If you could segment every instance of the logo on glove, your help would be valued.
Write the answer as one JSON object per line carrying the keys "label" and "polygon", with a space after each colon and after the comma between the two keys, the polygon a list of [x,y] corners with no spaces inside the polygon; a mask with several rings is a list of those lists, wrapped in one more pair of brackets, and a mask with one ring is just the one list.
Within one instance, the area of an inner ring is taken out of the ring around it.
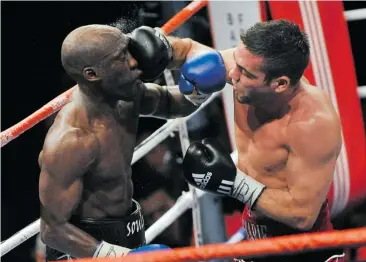
{"label": "logo on glove", "polygon": [[192,173],[192,177],[193,177],[197,185],[198,186],[202,189],[204,189],[211,178],[212,174],[213,173],[209,172],[206,174],[198,174]]}

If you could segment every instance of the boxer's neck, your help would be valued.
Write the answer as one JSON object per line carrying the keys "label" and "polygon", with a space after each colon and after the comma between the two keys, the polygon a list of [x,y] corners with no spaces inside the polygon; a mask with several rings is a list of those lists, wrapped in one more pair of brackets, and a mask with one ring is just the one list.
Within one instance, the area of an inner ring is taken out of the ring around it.
{"label": "boxer's neck", "polygon": [[79,99],[89,113],[94,116],[102,116],[100,115],[117,117],[116,113],[116,109],[119,101],[124,99],[116,95],[112,96],[113,95],[108,95],[101,91],[101,88],[92,88],[85,86],[79,84],[78,92],[79,91],[78,95]]}
{"label": "boxer's neck", "polygon": [[291,108],[290,103],[298,94],[301,90],[301,88],[299,84],[295,86],[290,88],[284,92],[275,96],[267,101],[252,105],[257,111],[263,112],[262,113],[274,118],[279,117],[281,117],[287,113],[290,109]]}

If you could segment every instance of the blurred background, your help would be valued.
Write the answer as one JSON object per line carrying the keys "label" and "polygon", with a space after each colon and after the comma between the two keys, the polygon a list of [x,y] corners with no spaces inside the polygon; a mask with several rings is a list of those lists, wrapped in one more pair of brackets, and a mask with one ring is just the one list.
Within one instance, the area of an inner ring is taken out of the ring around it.
{"label": "blurred background", "polygon": [[[168,2],[151,1],[147,2],[119,2],[1,2],[1,130],[8,128],[23,119],[55,97],[75,84],[65,73],[60,62],[60,47],[65,36],[76,27],[87,24],[113,24],[123,17],[126,33],[141,25],[160,27],[190,1]],[[39,217],[38,179],[39,171],[37,160],[48,128],[53,121],[52,117],[37,125],[1,149],[1,241],[3,241]],[[134,197],[141,203],[146,218],[145,221],[147,228],[170,208],[183,191],[189,189],[180,174],[180,166],[182,158],[179,137],[176,133],[168,138],[145,157],[133,166],[133,177],[135,188]],[[194,140],[203,137],[216,137],[225,145],[230,145],[226,127],[222,100],[218,97],[189,123],[190,138]],[[347,23],[357,75],[358,86],[366,86],[366,52],[364,36],[366,20]],[[174,247],[192,245],[192,218],[189,210],[154,241]],[[181,37],[188,37],[207,45],[213,45],[207,8],[203,9],[173,33]],[[365,203],[361,203],[334,219],[335,226],[340,229],[366,225],[366,210]],[[34,253],[35,237],[18,247],[3,257],[3,261],[29,262],[35,260]],[[157,119],[143,118],[140,123],[137,141],[141,141],[166,122]],[[228,215],[241,212],[243,206],[235,200],[224,199],[224,212]],[[366,2],[356,1],[343,1],[344,9],[349,10],[366,7]],[[360,99],[365,127],[366,129],[366,99]],[[160,84],[166,84],[163,77],[155,81]]]}

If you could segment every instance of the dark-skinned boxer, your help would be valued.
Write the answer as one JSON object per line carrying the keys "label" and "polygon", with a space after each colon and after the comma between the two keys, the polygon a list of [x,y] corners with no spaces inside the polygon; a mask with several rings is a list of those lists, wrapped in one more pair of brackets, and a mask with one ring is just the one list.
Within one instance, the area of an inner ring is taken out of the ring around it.
{"label": "dark-skinned boxer", "polygon": [[[66,37],[62,45],[61,56],[63,68],[78,83],[69,102],[58,114],[46,137],[39,158],[40,169],[39,192],[41,204],[41,239],[47,245],[46,258],[49,261],[88,257],[112,257],[123,256],[132,252],[147,251],[168,248],[162,245],[145,245],[144,221],[140,205],[132,199],[133,189],[131,178],[131,162],[134,150],[139,116],[148,116],[169,119],[188,115],[194,111],[210,94],[223,88],[225,84],[225,68],[221,56],[214,52],[197,57],[187,62],[187,69],[182,69],[181,73],[190,81],[194,82],[197,89],[203,91],[204,95],[183,95],[177,86],[169,87],[148,83],[143,83],[158,77],[177,54],[164,36],[152,28],[140,27],[127,36],[115,27],[100,25],[89,25],[77,28]],[[205,75],[198,72],[215,70],[217,76],[208,82],[199,80]]]}

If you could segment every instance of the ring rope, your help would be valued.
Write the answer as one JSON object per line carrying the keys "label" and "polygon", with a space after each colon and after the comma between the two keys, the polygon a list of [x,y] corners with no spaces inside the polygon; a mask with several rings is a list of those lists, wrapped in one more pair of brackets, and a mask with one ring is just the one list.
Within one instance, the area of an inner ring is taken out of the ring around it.
{"label": "ring rope", "polygon": [[69,99],[75,86],[70,89],[55,98],[39,109],[29,116],[18,123],[7,129],[1,132],[0,142],[2,147],[4,146],[35,125],[53,114],[58,111],[66,104],[69,102]]}
{"label": "ring rope", "polygon": [[356,21],[366,19],[366,8],[362,8],[358,9],[350,10],[344,12],[345,17],[347,21]]}
{"label": "ring rope", "polygon": [[[77,86],[75,86],[70,89],[55,98],[29,116],[13,126],[1,132],[0,138],[1,148],[35,125],[59,110],[66,104],[68,103],[73,90]],[[164,34],[169,34],[185,22],[192,16],[202,8],[207,5],[207,0],[195,0],[190,3],[163,25],[161,29],[166,33]]]}
{"label": "ring rope", "polygon": [[[188,192],[185,192],[179,197],[174,205],[165,213],[153,224],[146,230],[145,235],[147,244],[148,244],[173,223],[178,218],[187,210],[192,207],[192,203],[194,202],[193,194],[192,190]],[[201,190],[197,190],[197,198],[199,198],[207,193]]]}
{"label": "ring rope", "polygon": [[359,97],[362,99],[362,98],[366,98],[366,85],[364,86],[359,86],[357,90],[358,92]]}
{"label": "ring rope", "polygon": [[208,0],[195,0],[186,6],[171,18],[168,22],[163,25],[161,29],[163,30],[165,34],[170,34],[196,13],[202,8],[206,6],[208,2]]}
{"label": "ring rope", "polygon": [[228,239],[226,243],[231,244],[240,242],[246,238],[246,232],[243,226],[241,226],[237,231],[237,232],[233,234],[230,238],[231,239]]}
{"label": "ring rope", "polygon": [[[366,228],[357,228],[344,230],[301,234],[262,239],[253,241],[245,241],[234,244],[212,244],[199,247],[193,247],[179,248],[167,251],[161,251],[141,253],[135,253],[124,257],[112,258],[97,258],[96,261],[102,262],[123,262],[127,261],[134,262],[157,262],[200,261],[213,259],[239,257],[244,259],[246,258],[261,257],[270,255],[287,254],[333,248],[346,247],[357,247],[366,245]],[[90,258],[76,259],[79,262],[91,262]]]}

